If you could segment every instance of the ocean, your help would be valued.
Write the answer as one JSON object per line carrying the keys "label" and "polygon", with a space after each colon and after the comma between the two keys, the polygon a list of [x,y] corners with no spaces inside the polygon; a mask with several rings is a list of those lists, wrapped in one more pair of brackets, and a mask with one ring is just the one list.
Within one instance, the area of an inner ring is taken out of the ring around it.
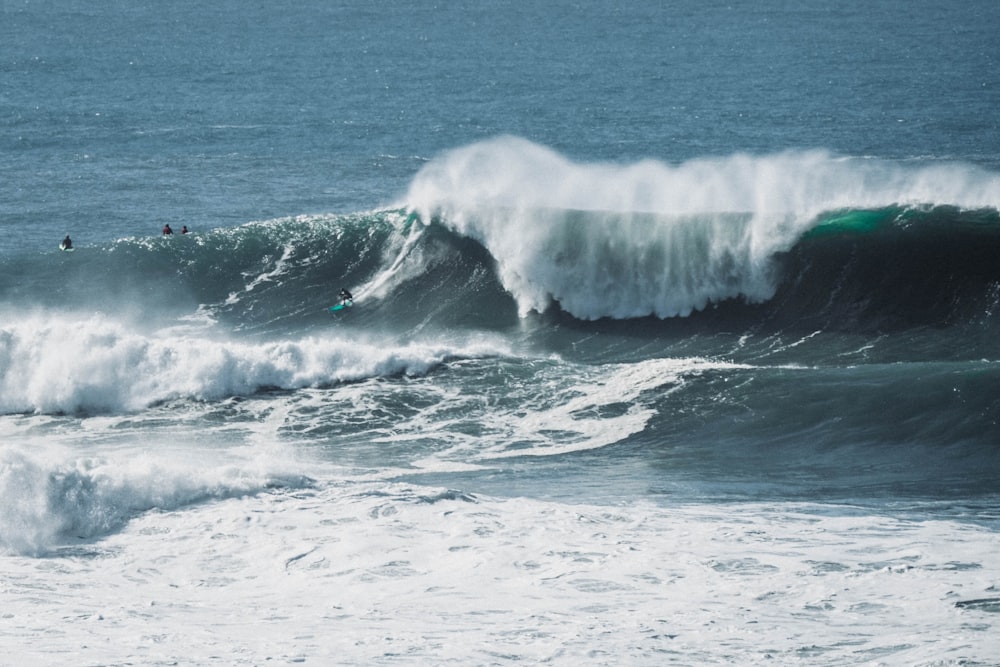
{"label": "ocean", "polygon": [[[0,665],[1000,665],[1000,45],[1000,2],[689,0],[375,3],[363,0],[112,2],[0,0]],[[341,287],[354,293],[353,306],[333,312]]]}

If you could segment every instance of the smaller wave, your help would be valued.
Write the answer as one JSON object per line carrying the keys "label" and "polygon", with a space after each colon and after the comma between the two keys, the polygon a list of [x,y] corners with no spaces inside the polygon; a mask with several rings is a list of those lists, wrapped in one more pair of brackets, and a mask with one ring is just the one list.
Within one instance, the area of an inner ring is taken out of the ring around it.
{"label": "smaller wave", "polygon": [[21,555],[40,555],[70,539],[86,539],[118,530],[136,515],[153,509],[171,510],[205,501],[255,494],[274,487],[295,488],[310,484],[308,478],[276,472],[269,474],[251,466],[228,465],[206,466],[203,461],[192,461],[190,457],[157,457],[144,453],[130,455],[126,461],[104,458],[73,458],[57,446],[31,447],[7,446],[0,450],[0,502],[5,509],[0,515],[0,550]]}
{"label": "smaller wave", "polygon": [[496,355],[504,352],[498,345],[478,340],[456,343],[445,342],[400,344],[330,335],[269,342],[241,341],[204,336],[177,337],[139,331],[102,315],[84,319],[42,314],[0,326],[0,413],[37,413],[60,414],[134,411],[161,402],[178,399],[213,400],[256,393],[263,389],[296,389],[331,385],[377,377],[425,374],[448,360]]}

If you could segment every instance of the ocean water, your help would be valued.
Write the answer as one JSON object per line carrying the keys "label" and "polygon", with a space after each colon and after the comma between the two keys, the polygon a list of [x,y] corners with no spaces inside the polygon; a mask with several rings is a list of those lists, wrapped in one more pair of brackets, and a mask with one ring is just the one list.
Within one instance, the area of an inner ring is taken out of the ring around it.
{"label": "ocean water", "polygon": [[[1000,3],[988,2],[570,2],[109,2],[0,0],[0,664],[827,665],[1000,665]],[[354,306],[330,313],[341,286],[354,292]],[[56,248],[70,234],[74,252]]]}

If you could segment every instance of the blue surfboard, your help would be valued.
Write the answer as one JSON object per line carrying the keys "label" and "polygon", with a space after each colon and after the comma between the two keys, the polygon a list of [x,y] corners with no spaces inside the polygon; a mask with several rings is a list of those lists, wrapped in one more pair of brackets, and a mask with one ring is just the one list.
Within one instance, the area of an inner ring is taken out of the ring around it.
{"label": "blue surfboard", "polygon": [[354,301],[348,300],[343,303],[337,304],[329,308],[329,312],[334,312],[342,310],[352,306]]}

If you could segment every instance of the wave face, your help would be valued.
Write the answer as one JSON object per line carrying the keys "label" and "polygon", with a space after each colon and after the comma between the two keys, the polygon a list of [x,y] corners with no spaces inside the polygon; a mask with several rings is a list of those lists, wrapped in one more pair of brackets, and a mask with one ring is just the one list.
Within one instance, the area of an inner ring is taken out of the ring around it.
{"label": "wave face", "polygon": [[[0,440],[0,500],[15,508],[0,520],[0,551],[41,555],[57,544],[119,531],[139,514],[312,485],[336,467],[451,487],[468,483],[491,494],[549,495],[554,487],[577,499],[637,492],[691,498],[972,498],[996,495],[1000,364],[1000,176],[963,164],[887,163],[814,152],[704,159],[684,163],[580,164],[521,139],[500,138],[444,154],[417,173],[404,200],[376,211],[277,218],[176,237],[130,237],[58,251],[0,255]],[[342,286],[354,292],[354,306],[335,313],[329,310]]]}

